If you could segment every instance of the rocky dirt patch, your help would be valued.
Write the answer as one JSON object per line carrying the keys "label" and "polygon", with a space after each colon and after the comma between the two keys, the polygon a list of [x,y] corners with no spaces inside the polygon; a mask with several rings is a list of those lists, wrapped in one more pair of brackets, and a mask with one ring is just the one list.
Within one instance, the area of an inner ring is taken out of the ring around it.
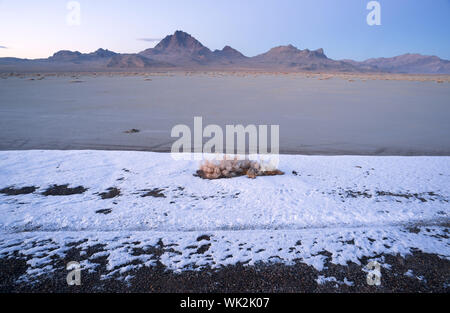
{"label": "rocky dirt patch", "polygon": [[72,188],[68,187],[69,185],[70,184],[60,185],[56,185],[56,184],[46,189],[42,194],[42,195],[47,196],[66,196],[70,195],[81,194],[88,190],[88,189],[81,186],[76,187]]}
{"label": "rocky dirt patch", "polygon": [[38,189],[40,187],[30,186],[18,188],[14,188],[14,186],[10,186],[2,189],[0,189],[0,194],[5,194],[11,196],[19,195],[28,194],[32,193]]}

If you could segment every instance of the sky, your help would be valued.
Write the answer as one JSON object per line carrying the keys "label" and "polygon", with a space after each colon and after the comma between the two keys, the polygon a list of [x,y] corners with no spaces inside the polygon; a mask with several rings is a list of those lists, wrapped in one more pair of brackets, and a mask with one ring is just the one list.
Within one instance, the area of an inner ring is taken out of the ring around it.
{"label": "sky", "polygon": [[450,0],[379,0],[381,11],[381,25],[368,26],[366,19],[371,10],[366,9],[370,0],[161,0],[79,0],[79,25],[68,22],[74,13],[73,6],[68,8],[68,0],[0,0],[0,57],[45,58],[60,50],[76,50],[84,53],[103,48],[122,53],[136,53],[156,45],[158,40],[178,30],[186,31],[212,50],[229,45],[248,56],[252,56],[263,53],[275,46],[291,44],[301,49],[324,49],[327,56],[334,59],[349,59],[362,60],[373,57],[389,57],[406,53],[418,53],[437,56],[450,60]]}

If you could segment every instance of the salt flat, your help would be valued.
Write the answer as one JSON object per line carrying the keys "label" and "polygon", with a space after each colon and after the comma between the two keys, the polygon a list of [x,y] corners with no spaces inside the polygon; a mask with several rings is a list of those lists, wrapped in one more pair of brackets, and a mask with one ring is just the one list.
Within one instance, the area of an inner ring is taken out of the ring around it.
{"label": "salt flat", "polygon": [[[13,285],[1,284],[0,289],[22,288],[21,282],[39,282],[48,285],[43,277],[65,284],[65,263],[75,260],[81,263],[83,270],[101,275],[102,279],[119,279],[128,282],[137,270],[164,268],[164,273],[144,275],[144,284],[151,277],[167,282],[166,271],[180,275],[198,270],[208,277],[207,269],[218,270],[232,265],[235,276],[241,265],[259,270],[258,264],[281,264],[285,266],[284,280],[289,287],[292,282],[290,265],[297,266],[295,272],[299,277],[308,276],[319,286],[330,282],[360,290],[367,287],[362,271],[369,261],[378,261],[394,285],[403,277],[404,290],[448,290],[450,189],[449,101],[450,89],[447,82],[397,80],[393,81],[335,77],[323,79],[312,75],[172,74],[44,76],[0,79],[0,157],[0,266],[12,277]],[[124,150],[169,151],[173,140],[169,133],[176,124],[193,125],[193,116],[202,116],[204,124],[280,124],[280,168],[286,175],[253,179],[243,178],[208,181],[192,176],[198,168],[198,161],[174,161],[169,153],[129,151]],[[179,284],[163,284],[163,288],[190,286],[190,278]],[[346,267],[341,274],[336,272],[336,265]],[[277,279],[272,277],[269,286],[276,286]],[[270,276],[277,271],[271,268],[265,272]],[[388,281],[386,291],[395,289]],[[408,264],[398,269],[396,262]],[[209,281],[214,287],[219,279]]]}
{"label": "salt flat", "polygon": [[[0,79],[0,150],[53,149],[83,149],[169,151],[175,138],[170,137],[171,130],[177,124],[193,125],[193,116],[202,116],[204,124],[217,124],[221,126],[228,124],[276,124],[280,125],[280,148],[282,153],[342,155],[450,155],[450,144],[447,139],[450,132],[450,91],[449,82],[393,80],[381,77],[352,78],[298,74],[285,75],[245,74],[207,74],[173,73],[169,74],[109,75],[96,75],[28,76]],[[132,128],[139,129],[140,133],[128,134],[123,132]]]}

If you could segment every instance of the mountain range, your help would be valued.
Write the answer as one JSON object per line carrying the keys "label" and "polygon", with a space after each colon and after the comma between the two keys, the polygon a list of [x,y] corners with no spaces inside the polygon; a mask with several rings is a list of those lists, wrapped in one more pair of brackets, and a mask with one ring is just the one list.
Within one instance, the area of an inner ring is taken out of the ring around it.
{"label": "mountain range", "polygon": [[361,62],[352,60],[334,60],[327,57],[323,49],[311,50],[306,49],[302,50],[291,45],[275,47],[264,53],[253,57],[248,57],[230,46],[226,46],[221,50],[210,50],[188,33],[181,31],[177,31],[172,35],[168,35],[157,44],[154,48],[150,48],[136,54],[120,54],[103,48],[91,53],[81,53],[77,51],[60,51],[45,59],[38,59],[0,58],[0,71],[109,71],[125,69],[184,69],[188,70],[205,69],[259,70],[288,71],[352,72],[374,72],[432,74],[450,74],[450,61],[441,59],[436,56],[428,56],[417,54],[406,54],[390,58],[373,58]]}

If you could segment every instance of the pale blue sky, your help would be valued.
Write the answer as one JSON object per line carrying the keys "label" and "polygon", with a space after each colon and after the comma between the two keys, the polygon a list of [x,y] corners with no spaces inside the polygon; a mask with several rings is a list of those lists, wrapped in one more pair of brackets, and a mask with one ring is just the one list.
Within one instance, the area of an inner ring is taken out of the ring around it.
{"label": "pale blue sky", "polygon": [[360,60],[372,57],[392,56],[410,52],[436,55],[450,60],[450,0],[380,0],[382,26],[368,26],[366,22],[368,0],[212,0],[161,0],[157,1],[131,0],[79,0],[81,7],[81,26],[70,26],[66,24],[67,0],[0,0],[0,57],[11,56],[32,58],[47,57],[56,51],[64,49],[90,52],[102,47],[118,52],[136,53],[156,44],[138,38],[161,38],[178,30],[183,30],[191,34],[211,49],[219,49],[228,44],[249,56],[260,54],[277,45],[292,44],[302,49],[307,48],[312,49],[323,48],[328,56],[335,59],[350,58]]}

